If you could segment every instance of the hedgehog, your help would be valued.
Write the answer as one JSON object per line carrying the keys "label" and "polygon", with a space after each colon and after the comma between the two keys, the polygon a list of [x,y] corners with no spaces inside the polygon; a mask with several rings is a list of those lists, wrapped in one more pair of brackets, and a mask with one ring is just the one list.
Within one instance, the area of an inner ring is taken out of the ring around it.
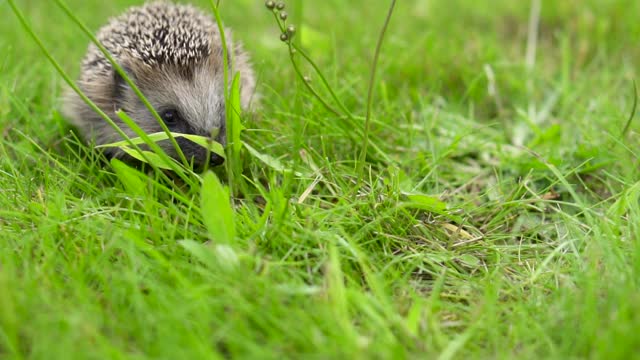
{"label": "hedgehog", "polygon": [[[141,91],[171,132],[209,136],[218,133],[213,140],[225,145],[226,139],[223,50],[219,28],[212,18],[193,6],[162,1],[157,1],[130,8],[123,14],[110,20],[108,24],[98,31],[97,38]],[[162,128],[156,119],[95,44],[90,44],[81,66],[81,71],[77,84],[81,91],[104,112],[130,137],[137,136],[116,114],[118,110],[124,111],[147,133],[161,132]],[[63,113],[78,130],[82,138],[94,145],[102,145],[122,140],[120,136],[107,121],[95,112],[73,91],[66,91]],[[232,41],[230,31],[225,28],[225,37],[228,49],[228,58],[233,58],[233,73],[240,72],[240,103],[243,110],[249,109],[255,87],[255,78],[248,55],[239,42]],[[186,158],[195,165],[202,167],[209,158],[208,167],[223,164],[224,158],[182,137],[177,137],[176,141]],[[172,157],[179,160],[177,151],[168,139],[157,143]],[[126,158],[125,152],[116,148],[108,148],[105,152],[108,157]]]}

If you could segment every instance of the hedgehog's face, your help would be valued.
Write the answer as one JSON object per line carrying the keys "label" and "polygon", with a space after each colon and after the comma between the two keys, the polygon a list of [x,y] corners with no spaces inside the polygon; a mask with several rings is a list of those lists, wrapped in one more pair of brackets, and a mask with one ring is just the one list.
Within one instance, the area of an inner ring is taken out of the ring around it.
{"label": "hedgehog's face", "polygon": [[[222,69],[210,60],[188,67],[164,66],[153,68],[127,65],[128,71],[137,85],[172,132],[190,134],[209,137],[214,135],[214,139],[224,145],[226,141],[225,111]],[[146,133],[162,132],[162,128],[146,107],[128,86],[124,85],[123,80],[116,77],[116,85],[114,95],[117,105],[133,118]],[[208,154],[204,148],[184,138],[176,138],[177,143],[188,160],[193,161],[196,166],[203,167],[209,157],[209,166],[222,164],[225,159],[215,154]],[[159,143],[168,154],[177,159],[177,154],[171,143],[167,140]]]}

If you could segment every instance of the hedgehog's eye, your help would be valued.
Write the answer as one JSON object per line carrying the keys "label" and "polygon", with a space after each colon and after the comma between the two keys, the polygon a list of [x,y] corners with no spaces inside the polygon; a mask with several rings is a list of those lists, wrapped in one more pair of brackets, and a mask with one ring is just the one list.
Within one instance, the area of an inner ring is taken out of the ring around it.
{"label": "hedgehog's eye", "polygon": [[167,126],[176,125],[178,122],[180,118],[179,112],[175,109],[168,109],[161,112],[160,115],[163,120]]}

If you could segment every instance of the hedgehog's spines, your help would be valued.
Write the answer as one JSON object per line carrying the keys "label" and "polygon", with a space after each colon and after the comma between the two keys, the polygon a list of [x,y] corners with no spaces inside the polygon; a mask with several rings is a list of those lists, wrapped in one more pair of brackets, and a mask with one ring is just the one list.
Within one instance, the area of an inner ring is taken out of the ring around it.
{"label": "hedgehog's spines", "polygon": [[[210,18],[190,5],[176,5],[163,1],[149,2],[142,6],[129,9],[126,13],[114,18],[104,27],[99,32],[97,38],[117,60],[127,57],[137,60],[149,66],[154,66],[167,64],[185,67],[203,60],[211,54],[214,41],[219,37],[217,27]],[[87,75],[103,74],[112,70],[112,66],[95,45],[90,45],[89,50],[83,62],[83,73]]]}

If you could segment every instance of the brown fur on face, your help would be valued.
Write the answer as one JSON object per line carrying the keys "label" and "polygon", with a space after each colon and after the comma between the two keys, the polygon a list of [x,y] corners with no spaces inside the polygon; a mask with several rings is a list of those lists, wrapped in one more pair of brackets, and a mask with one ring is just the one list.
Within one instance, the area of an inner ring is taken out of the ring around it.
{"label": "brown fur on face", "polygon": [[[123,37],[118,31],[112,36],[109,32],[111,28],[118,28],[131,23],[128,17],[124,21],[115,20],[101,32],[101,41],[111,47],[110,51],[161,117],[167,109],[175,109],[180,115],[180,120],[168,127],[173,132],[209,136],[217,130],[216,140],[224,145],[226,141],[226,135],[223,69],[223,54],[216,28],[199,17],[200,27],[194,29],[194,33],[206,34],[207,38],[200,41],[211,45],[204,58],[193,57],[188,48],[179,50],[191,56],[188,61],[169,57],[172,53],[168,51],[164,58],[140,58],[145,54],[143,44],[129,44],[129,48],[119,46],[120,42],[127,42],[134,38],[116,41],[113,36]],[[78,85],[82,91],[130,137],[138,136],[115,115],[118,110],[123,110],[148,134],[162,131],[162,127],[125,81],[120,77],[94,48],[90,47]],[[64,113],[88,140],[100,145],[122,140],[119,134],[101,117],[96,113],[74,92],[68,91],[66,95]],[[247,56],[239,44],[231,45],[234,67],[229,73],[241,72],[241,106],[247,110],[255,88],[254,76]],[[187,25],[195,15],[202,16],[191,7],[177,6],[166,3],[146,5],[154,11],[141,8],[133,11],[162,12],[179,15],[181,10],[191,17],[179,20]],[[178,142],[185,157],[202,166],[209,155],[204,149],[186,139],[178,138]],[[158,143],[171,157],[178,158],[172,143],[166,140]],[[108,149],[107,154],[113,156],[122,156],[123,152],[116,149]],[[221,163],[221,158],[212,155],[211,160],[214,165]],[[228,44],[232,44],[230,33],[225,31]],[[135,51],[128,51],[132,46],[136,46]],[[146,34],[157,34],[157,30]],[[178,32],[177,37],[186,36]],[[135,27],[136,32],[143,31]]]}

